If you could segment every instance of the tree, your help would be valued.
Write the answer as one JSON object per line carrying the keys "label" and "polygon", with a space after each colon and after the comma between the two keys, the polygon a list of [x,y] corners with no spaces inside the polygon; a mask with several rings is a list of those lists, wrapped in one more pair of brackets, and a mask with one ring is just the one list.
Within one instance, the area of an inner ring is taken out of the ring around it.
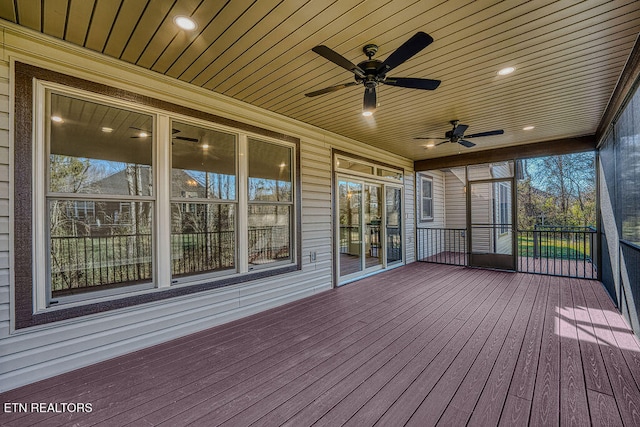
{"label": "tree", "polygon": [[596,208],[595,203],[595,158],[593,152],[553,156],[522,161],[523,178],[518,183],[519,227],[530,228],[534,225],[577,226],[591,226],[595,225]]}

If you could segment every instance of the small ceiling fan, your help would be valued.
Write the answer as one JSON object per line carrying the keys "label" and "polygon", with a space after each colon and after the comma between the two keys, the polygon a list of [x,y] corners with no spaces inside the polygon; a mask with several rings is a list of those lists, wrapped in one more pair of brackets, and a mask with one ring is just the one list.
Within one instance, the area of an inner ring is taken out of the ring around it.
{"label": "small ceiling fan", "polygon": [[[130,126],[130,129],[133,129],[139,132],[139,133],[129,138],[145,138],[152,135],[152,132],[136,127]],[[172,139],[182,140],[192,142],[199,142],[199,139],[195,138],[179,136],[175,134],[182,132],[177,129],[172,129]]]}
{"label": "small ceiling fan", "polygon": [[370,43],[362,48],[368,59],[356,65],[326,46],[322,45],[314,47],[312,50],[335,64],[353,73],[356,81],[325,88],[305,94],[308,98],[336,91],[344,88],[363,84],[365,88],[363,106],[363,115],[370,115],[375,111],[377,104],[376,87],[381,84],[414,89],[433,90],[439,86],[441,80],[436,80],[417,78],[388,77],[387,73],[415,55],[433,42],[433,38],[424,32],[418,32],[404,43],[383,61],[371,59],[378,50],[378,46]]}
{"label": "small ceiling fan", "polygon": [[475,146],[476,144],[465,139],[504,134],[504,130],[496,130],[466,135],[464,133],[467,129],[469,125],[459,124],[459,120],[453,120],[449,122],[454,126],[452,130],[446,132],[444,138],[438,137],[417,137],[413,139],[441,139],[446,140],[435,145],[437,146],[447,142],[458,143],[469,148]]}

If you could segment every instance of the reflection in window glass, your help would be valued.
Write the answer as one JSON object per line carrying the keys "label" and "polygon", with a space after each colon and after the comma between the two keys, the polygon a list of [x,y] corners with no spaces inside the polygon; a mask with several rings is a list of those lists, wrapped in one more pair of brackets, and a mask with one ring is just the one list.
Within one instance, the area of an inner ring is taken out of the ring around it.
{"label": "reflection in window glass", "polygon": [[248,188],[249,200],[254,201],[292,201],[291,149],[288,147],[252,139],[249,139],[248,147],[249,157],[249,173]]}
{"label": "reflection in window glass", "polygon": [[50,244],[51,288],[52,297],[60,297],[100,289],[108,289],[113,287],[150,281],[152,276],[151,239],[151,202],[96,201],[90,200],[50,200],[49,205],[50,229]]}
{"label": "reflection in window glass", "polygon": [[358,162],[351,159],[342,158],[338,158],[336,164],[337,168],[370,175],[374,174],[374,167],[370,165]]}
{"label": "reflection in window glass", "polygon": [[249,205],[248,210],[248,237],[249,241],[248,256],[250,264],[257,265],[292,259],[291,248],[292,213],[293,190],[292,185],[292,148],[285,146],[252,139],[248,140],[248,163],[249,167],[248,188]]}
{"label": "reflection in window glass", "polygon": [[249,252],[249,264],[258,265],[291,259],[291,244],[290,240],[291,228],[291,206],[285,205],[249,205],[248,218]]}
{"label": "reflection in window glass", "polygon": [[[234,201],[236,197],[236,139],[235,135],[178,122],[174,122],[172,128],[172,178],[171,233],[172,273],[174,277],[224,270],[234,269],[236,265],[236,225],[235,204],[219,202],[223,200]],[[201,199],[213,199],[207,203]]]}
{"label": "reflection in window glass", "polygon": [[236,200],[236,139],[235,135],[177,122],[174,122],[172,128],[172,197],[202,198],[211,199]]}
{"label": "reflection in window glass", "polygon": [[[47,107],[48,147],[48,189],[47,198],[48,210],[49,258],[48,262],[51,297],[57,297],[95,290],[108,289],[141,283],[149,283],[152,278],[152,245],[153,201],[139,199],[153,194],[152,153],[152,117],[136,112],[51,93]],[[81,194],[91,197],[77,197]]]}
{"label": "reflection in window glass", "polygon": [[73,193],[148,196],[152,194],[152,134],[153,120],[151,116],[52,93],[50,99],[50,145],[49,168],[49,192],[54,193]]}
{"label": "reflection in window glass", "polygon": [[178,276],[222,270],[233,269],[235,265],[235,205],[219,203],[194,203],[183,202],[179,203],[172,203],[171,209],[172,227],[171,249],[172,257],[172,275]]}
{"label": "reflection in window glass", "polygon": [[377,172],[377,176],[384,178],[393,179],[401,182],[403,179],[403,173],[401,172],[378,167],[376,170]]}

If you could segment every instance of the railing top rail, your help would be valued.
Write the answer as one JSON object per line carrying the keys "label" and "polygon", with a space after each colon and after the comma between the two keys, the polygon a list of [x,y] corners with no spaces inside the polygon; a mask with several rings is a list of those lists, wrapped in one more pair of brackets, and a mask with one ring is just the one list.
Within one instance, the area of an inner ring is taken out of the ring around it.
{"label": "railing top rail", "polygon": [[552,225],[534,225],[533,229],[520,229],[517,231],[555,231],[578,232],[596,232],[596,228],[592,226],[574,226]]}
{"label": "railing top rail", "polygon": [[451,228],[431,227],[417,227],[417,230],[425,230],[444,231],[466,231],[466,228]]}

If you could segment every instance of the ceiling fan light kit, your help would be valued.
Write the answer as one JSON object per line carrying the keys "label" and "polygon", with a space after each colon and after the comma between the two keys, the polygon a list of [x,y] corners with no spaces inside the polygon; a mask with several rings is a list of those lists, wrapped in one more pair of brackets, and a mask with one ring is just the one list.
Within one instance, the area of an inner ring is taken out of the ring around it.
{"label": "ceiling fan light kit", "polygon": [[383,61],[372,59],[378,50],[378,46],[374,44],[364,46],[363,51],[368,58],[356,65],[331,49],[324,45],[316,46],[312,50],[319,55],[354,74],[354,82],[332,86],[305,94],[308,98],[336,91],[344,88],[362,84],[365,88],[363,103],[363,115],[368,116],[372,115],[376,108],[377,104],[376,88],[382,84],[413,89],[434,90],[439,86],[440,80],[416,78],[388,77],[387,73],[412,57],[432,43],[434,38],[423,32],[418,32],[397,49]]}

